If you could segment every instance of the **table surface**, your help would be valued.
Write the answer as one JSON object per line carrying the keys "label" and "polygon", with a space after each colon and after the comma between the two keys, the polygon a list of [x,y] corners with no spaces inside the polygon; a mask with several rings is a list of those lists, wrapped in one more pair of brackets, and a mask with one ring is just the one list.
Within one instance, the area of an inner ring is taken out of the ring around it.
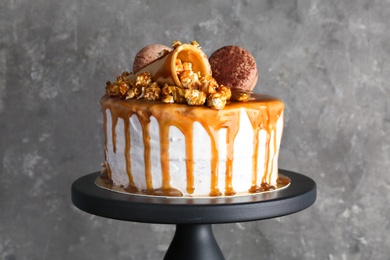
{"label": "table surface", "polygon": [[279,170],[280,174],[291,178],[291,184],[287,187],[283,189],[269,192],[250,195],[233,197],[211,198],[179,198],[139,196],[130,194],[125,194],[101,188],[95,184],[95,179],[99,176],[99,172],[92,173],[84,176],[73,182],[72,187],[72,201],[75,206],[86,212],[103,217],[120,220],[137,222],[163,224],[209,224],[230,223],[252,221],[278,217],[294,213],[305,209],[313,204],[316,199],[316,184],[311,178],[295,172],[284,170]]}

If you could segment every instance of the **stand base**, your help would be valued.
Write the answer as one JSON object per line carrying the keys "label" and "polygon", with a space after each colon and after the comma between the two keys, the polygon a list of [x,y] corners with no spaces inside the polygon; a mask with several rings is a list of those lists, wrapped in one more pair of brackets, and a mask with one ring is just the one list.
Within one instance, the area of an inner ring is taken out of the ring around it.
{"label": "stand base", "polygon": [[223,255],[214,236],[211,224],[183,224],[179,225],[176,225],[176,229],[174,237],[163,260],[174,260],[178,259],[195,260],[204,260],[206,259],[221,260],[225,259]]}

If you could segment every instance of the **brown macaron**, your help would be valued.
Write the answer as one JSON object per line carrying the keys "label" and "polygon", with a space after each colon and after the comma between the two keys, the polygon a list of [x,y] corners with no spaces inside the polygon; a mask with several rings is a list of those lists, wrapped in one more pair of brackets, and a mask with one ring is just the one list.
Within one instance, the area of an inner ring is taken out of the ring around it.
{"label": "brown macaron", "polygon": [[224,85],[231,88],[233,90],[245,92],[251,92],[256,85],[258,77],[258,73],[255,60],[251,53],[245,49],[241,47],[237,46],[226,46],[217,50],[210,56],[209,60],[211,67],[212,71],[212,75],[220,85]]}
{"label": "brown macaron", "polygon": [[135,73],[150,63],[158,59],[163,51],[169,51],[173,50],[169,47],[164,45],[157,44],[153,44],[144,47],[136,54],[133,65],[133,72]]}

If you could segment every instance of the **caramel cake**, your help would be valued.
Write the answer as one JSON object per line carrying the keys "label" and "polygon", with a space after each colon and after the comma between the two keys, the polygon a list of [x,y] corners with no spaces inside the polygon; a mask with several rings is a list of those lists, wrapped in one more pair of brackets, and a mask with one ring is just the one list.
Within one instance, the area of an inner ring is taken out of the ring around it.
{"label": "caramel cake", "polygon": [[[147,196],[196,197],[235,196],[270,191],[284,187],[290,183],[288,179],[278,175],[278,159],[280,143],[282,136],[284,103],[276,98],[265,95],[253,94],[250,89],[244,89],[241,84],[239,90],[228,83],[220,84],[212,75],[214,70],[218,71],[218,64],[232,68],[240,66],[224,61],[219,54],[217,63],[210,58],[210,62],[197,43],[185,44],[175,41],[171,50],[167,47],[162,52],[159,44],[159,53],[153,53],[153,46],[146,46],[148,58],[156,56],[148,64],[144,64],[131,73],[125,72],[117,78],[115,82],[106,84],[106,93],[101,100],[102,111],[104,119],[105,147],[105,158],[101,178],[107,187],[118,191]],[[252,89],[257,79],[257,72],[243,73],[242,79],[249,81]],[[244,79],[245,75],[255,75],[256,79]],[[135,56],[145,61],[140,52]],[[246,66],[247,69],[254,70],[256,66]],[[239,77],[235,77],[231,82],[236,82]],[[240,71],[243,68],[241,60]]]}

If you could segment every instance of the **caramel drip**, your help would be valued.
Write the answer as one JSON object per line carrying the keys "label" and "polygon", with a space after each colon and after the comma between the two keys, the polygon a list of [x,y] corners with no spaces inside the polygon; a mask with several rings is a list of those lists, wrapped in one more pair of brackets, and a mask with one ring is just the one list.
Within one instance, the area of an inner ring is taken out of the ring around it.
{"label": "caramel drip", "polygon": [[159,124],[160,128],[160,158],[161,162],[162,180],[162,187],[158,189],[155,192],[155,196],[158,193],[162,195],[171,196],[182,196],[181,192],[171,187],[171,176],[169,173],[169,125],[163,124]]}
{"label": "caramel drip", "polygon": [[[263,176],[262,182],[262,186],[264,186],[268,187],[267,184],[270,183],[272,175],[275,157],[277,149],[277,140],[278,142],[277,136],[277,132],[276,123],[278,119],[283,111],[283,107],[282,109],[277,107],[271,107],[267,110],[268,118],[273,120],[272,121],[268,123],[266,129],[267,129],[267,133],[266,154],[266,161],[265,172]],[[273,149],[272,159],[271,156],[271,152],[270,147],[272,141]],[[274,187],[270,187],[273,188],[274,190]]]}
{"label": "caramel drip", "polygon": [[233,188],[233,172],[234,150],[234,141],[236,136],[237,136],[239,129],[240,115],[239,111],[236,111],[234,116],[233,116],[229,122],[229,125],[227,129],[227,137],[226,135],[227,149],[226,167],[225,176],[225,195],[227,196],[231,196],[236,194],[236,193]]}
{"label": "caramel drip", "polygon": [[142,135],[144,147],[144,154],[145,174],[146,186],[147,188],[146,193],[149,194],[153,194],[153,187],[151,169],[151,157],[150,136],[150,131],[149,133],[150,125],[150,121],[149,117],[148,117],[143,114],[137,114],[137,116],[141,124],[142,130]]}
{"label": "caramel drip", "polygon": [[258,169],[258,162],[257,157],[258,159],[259,140],[259,133],[260,131],[256,126],[253,130],[253,146],[252,165],[252,185],[249,191],[250,192],[255,193],[261,191],[261,186],[260,188],[257,184],[258,178],[257,179],[258,173],[257,175]]}
{"label": "caramel drip", "polygon": [[273,150],[274,152],[271,161],[270,169],[268,173],[267,178],[265,181],[265,182],[269,183],[271,179],[271,174],[269,173],[273,172],[274,169],[273,169],[275,157],[275,152],[277,148],[277,129],[276,127],[272,130],[274,135],[273,136],[272,143],[273,141]]}
{"label": "caramel drip", "polygon": [[102,110],[103,114],[104,133],[104,162],[105,172],[103,173],[107,173],[108,176],[107,177],[111,179],[112,179],[112,176],[110,171],[109,170],[109,166],[107,162],[107,149],[108,139],[106,127],[107,125],[107,115],[105,110]]}
{"label": "caramel drip", "polygon": [[262,180],[262,183],[267,183],[267,176],[269,176],[270,172],[271,172],[269,168],[270,164],[270,149],[271,135],[272,133],[270,127],[267,127],[266,130],[267,134],[266,141],[265,151],[266,151],[265,157],[266,155],[265,162],[265,169]]}
{"label": "caramel drip", "polygon": [[[182,193],[169,185],[171,179],[169,165],[170,158],[169,153],[169,126],[175,126],[182,132],[185,138],[186,152],[187,193],[192,194],[194,190],[193,127],[194,122],[199,122],[210,136],[211,148],[210,196],[217,196],[222,195],[218,188],[219,140],[219,131],[223,128],[227,129],[226,143],[227,149],[225,187],[225,195],[235,195],[232,183],[233,175],[234,147],[234,140],[239,130],[240,108],[245,109],[253,128],[254,146],[252,162],[252,186],[249,191],[256,192],[275,188],[269,185],[267,181],[270,177],[268,173],[272,173],[272,169],[268,169],[270,160],[268,153],[266,169],[263,175],[261,187],[258,183],[258,167],[257,163],[259,142],[259,130],[264,129],[267,133],[267,145],[269,145],[272,131],[276,129],[276,123],[284,108],[283,102],[269,96],[261,95],[254,95],[255,100],[247,102],[232,102],[220,111],[201,106],[190,106],[179,104],[166,104],[154,101],[136,100],[124,100],[104,96],[101,101],[104,116],[105,142],[105,149],[107,149],[107,119],[105,114],[107,109],[111,110],[112,120],[112,138],[114,147],[116,151],[116,139],[115,128],[119,117],[123,119],[125,123],[126,143],[125,147],[126,161],[126,168],[129,179],[129,187],[133,187],[134,181],[132,176],[130,156],[130,146],[129,119],[134,113],[138,118],[142,128],[144,151],[146,190],[142,193],[161,196],[182,196]],[[158,121],[160,133],[160,150],[162,178],[162,187],[153,190],[151,167],[150,132],[150,116],[155,117]],[[275,132],[272,139],[275,152],[277,147],[277,137]],[[110,168],[107,162],[107,167],[111,179]],[[133,189],[130,193],[137,193]]]}
{"label": "caramel drip", "polygon": [[112,117],[112,127],[111,131],[112,137],[113,148],[113,152],[116,153],[116,133],[115,129],[118,121],[118,117],[116,116],[114,117]]}
{"label": "caramel drip", "polygon": [[[249,192],[254,193],[264,191],[262,187],[258,185],[258,152],[260,143],[259,136],[260,130],[267,130],[266,126],[270,124],[270,119],[267,112],[269,106],[256,109],[248,109],[246,110],[252,126],[253,132],[253,144],[252,167],[252,185],[249,190]],[[268,152],[268,143],[268,139],[270,134],[268,130],[267,133],[266,147],[266,151]],[[266,163],[268,160],[268,154],[267,152],[266,155]],[[275,125],[277,120],[276,120],[273,120]],[[267,172],[267,163],[265,166]]]}
{"label": "caramel drip", "polygon": [[138,193],[138,190],[134,183],[134,181],[131,169],[130,146],[131,147],[130,129],[129,124],[130,126],[130,119],[128,118],[124,118],[124,124],[125,142],[125,146],[124,150],[126,165],[126,172],[128,176],[129,180],[129,184],[126,190],[131,193]]}
{"label": "caramel drip", "polygon": [[[252,110],[247,110],[248,118],[249,116],[253,129],[253,136],[254,140],[253,145],[254,147],[252,161],[252,185],[248,192],[255,193],[275,189],[275,187],[269,184],[272,176],[273,170],[273,166],[274,156],[276,152],[277,146],[277,140],[276,125],[277,121],[284,109],[284,105],[280,106],[272,106],[268,105],[266,106],[262,106],[261,109],[256,111]],[[260,186],[258,184],[258,167],[257,162],[259,147],[259,134],[260,130],[266,130],[265,156],[265,160],[264,171],[262,179]],[[270,149],[271,141],[273,146],[273,155],[271,159],[271,151]]]}
{"label": "caramel drip", "polygon": [[170,188],[169,159],[169,126],[163,124],[159,124],[160,128],[160,155],[162,171],[162,190],[166,190]]}
{"label": "caramel drip", "polygon": [[219,149],[218,151],[219,143],[219,133],[218,129],[209,128],[208,130],[211,140],[211,177],[210,196],[221,196],[222,194],[219,190],[218,185],[219,169],[218,165],[219,161]]}
{"label": "caramel drip", "polygon": [[191,124],[185,132],[186,155],[186,171],[187,183],[187,187],[186,189],[189,194],[193,193],[195,188],[194,185],[194,168],[193,141],[193,128]]}
{"label": "caramel drip", "polygon": [[[266,129],[267,135],[266,146],[266,150],[265,171],[263,175],[262,182],[262,186],[266,185],[271,176],[273,163],[273,156],[271,159],[270,148],[271,143],[276,144],[276,134],[275,132],[272,139],[272,131],[277,128],[276,127],[275,125],[271,124],[268,123]],[[269,111],[270,110],[266,111],[268,115],[267,117],[270,118]],[[272,147],[275,148],[275,145]]]}

